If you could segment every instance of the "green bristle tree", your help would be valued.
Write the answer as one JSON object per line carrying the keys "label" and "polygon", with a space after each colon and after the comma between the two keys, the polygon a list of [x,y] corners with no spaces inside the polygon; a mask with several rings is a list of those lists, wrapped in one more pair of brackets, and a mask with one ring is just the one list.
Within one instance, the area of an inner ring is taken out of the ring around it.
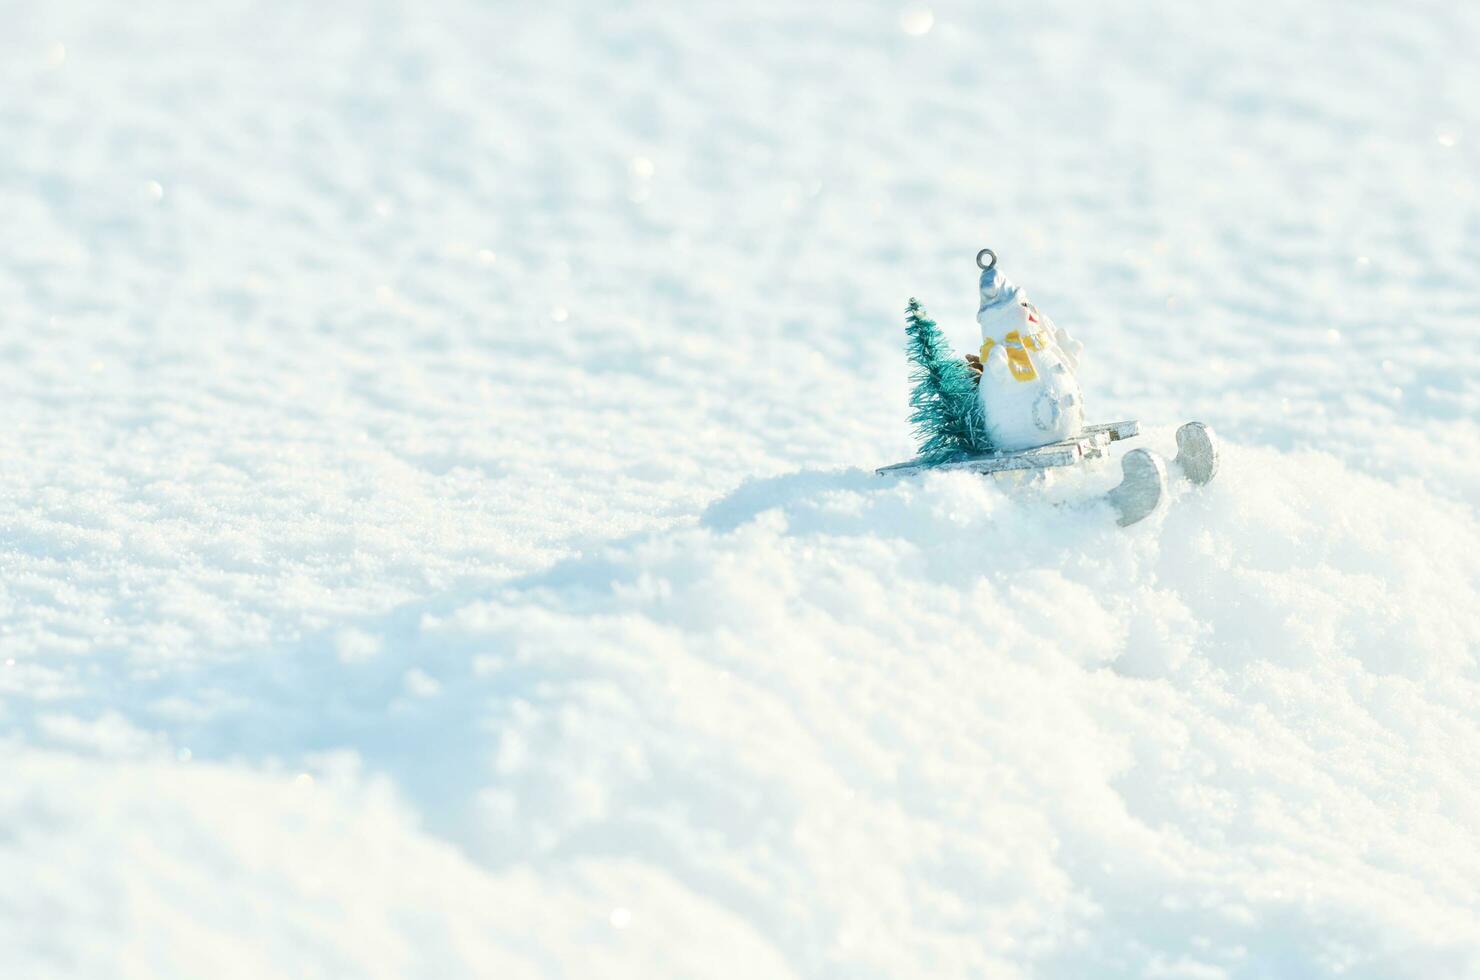
{"label": "green bristle tree", "polygon": [[912,297],[907,308],[907,352],[913,364],[910,421],[919,440],[919,458],[931,464],[946,462],[989,449],[975,380],[970,368],[951,351],[949,344],[933,320],[929,319],[920,303]]}

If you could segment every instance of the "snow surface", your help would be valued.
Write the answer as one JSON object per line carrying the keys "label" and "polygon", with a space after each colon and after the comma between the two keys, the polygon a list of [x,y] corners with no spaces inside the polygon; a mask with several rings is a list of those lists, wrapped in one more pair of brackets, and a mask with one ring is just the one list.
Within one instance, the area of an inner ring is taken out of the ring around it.
{"label": "snow surface", "polygon": [[[1480,6],[1456,3],[812,5],[134,2],[6,0],[0,17],[0,974],[9,977],[1472,977],[1480,975],[1480,165]],[[1220,480],[1127,532],[1087,497],[1115,481],[1115,468],[1072,475],[1041,491],[959,474],[886,482],[870,469],[908,456],[901,308],[917,294],[964,351],[975,345],[975,251],[988,244],[1049,315],[1087,344],[1081,375],[1094,419],[1143,418],[1147,445],[1170,452],[1176,422],[1205,418],[1228,443]]]}

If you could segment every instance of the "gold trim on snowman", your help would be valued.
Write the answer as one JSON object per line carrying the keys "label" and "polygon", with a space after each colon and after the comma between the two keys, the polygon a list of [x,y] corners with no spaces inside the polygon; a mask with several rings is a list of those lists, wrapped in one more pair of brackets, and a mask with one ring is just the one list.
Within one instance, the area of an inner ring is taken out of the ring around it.
{"label": "gold trim on snowman", "polygon": [[[1032,333],[1023,338],[1019,331],[1014,330],[1007,333],[1002,341],[1012,377],[1019,382],[1036,381],[1038,374],[1028,351],[1041,351],[1045,349],[1045,333],[1041,331]],[[985,364],[997,342],[994,338],[987,337],[979,349],[980,363]]]}

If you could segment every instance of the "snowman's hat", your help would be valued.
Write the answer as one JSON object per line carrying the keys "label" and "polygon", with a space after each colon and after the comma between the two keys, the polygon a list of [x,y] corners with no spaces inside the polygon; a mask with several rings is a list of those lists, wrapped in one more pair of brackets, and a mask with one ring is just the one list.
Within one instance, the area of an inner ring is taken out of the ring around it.
{"label": "snowman's hat", "polygon": [[976,261],[981,270],[980,285],[980,304],[978,312],[978,319],[984,313],[1005,305],[1017,303],[1020,299],[1021,289],[1010,281],[1005,275],[998,271],[996,253],[988,248],[984,248],[977,254]]}

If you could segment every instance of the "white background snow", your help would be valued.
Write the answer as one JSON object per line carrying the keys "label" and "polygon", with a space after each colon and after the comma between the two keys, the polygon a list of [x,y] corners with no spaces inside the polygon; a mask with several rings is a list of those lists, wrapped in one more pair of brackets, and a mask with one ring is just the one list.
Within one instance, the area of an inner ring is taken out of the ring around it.
{"label": "white background snow", "polygon": [[[0,1],[0,973],[7,977],[1476,977],[1480,966],[1480,7],[1462,3],[657,4]],[[1142,418],[1145,444],[1168,453],[1177,422],[1206,419],[1227,441],[1220,479],[1126,532],[1091,498],[1119,468],[1075,475],[1040,494],[964,474],[889,483],[870,469],[909,456],[901,308],[918,295],[963,351],[974,348],[975,250],[988,244],[1046,311],[1087,345],[1083,380],[1094,419]]]}

